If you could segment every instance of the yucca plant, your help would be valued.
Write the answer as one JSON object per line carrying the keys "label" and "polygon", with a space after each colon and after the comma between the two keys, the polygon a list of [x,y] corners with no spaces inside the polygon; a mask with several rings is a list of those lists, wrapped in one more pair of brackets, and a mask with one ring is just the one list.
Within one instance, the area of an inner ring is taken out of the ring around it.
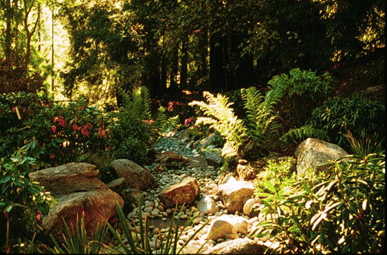
{"label": "yucca plant", "polygon": [[[126,218],[119,204],[116,204],[116,207],[119,219],[123,232],[124,237],[108,223],[107,224],[112,234],[118,243],[118,247],[112,248],[111,251],[115,253],[138,254],[150,254],[153,252],[150,245],[150,240],[152,236],[150,232],[147,218],[146,216],[143,222],[142,211],[138,209],[138,213],[140,228],[140,233],[133,236],[134,231],[131,227]],[[176,215],[177,207],[174,212],[165,241],[160,238],[160,254],[180,254],[182,250],[197,234],[200,231],[209,223],[207,222],[195,231],[191,237],[185,241],[183,245],[178,250],[178,241],[180,238],[186,227],[192,224],[193,220],[196,218],[197,214],[189,218],[182,227],[180,231],[178,225],[173,223]],[[176,217],[179,221],[183,206]],[[205,244],[205,242],[198,251],[198,254]],[[139,208],[141,208],[141,200],[139,199]],[[128,240],[128,244],[125,244],[124,239]]]}
{"label": "yucca plant", "polygon": [[54,248],[48,247],[49,251],[55,254],[97,254],[101,253],[103,247],[108,247],[104,242],[106,238],[108,227],[103,223],[97,226],[96,232],[90,237],[87,236],[87,232],[85,227],[84,218],[84,213],[79,220],[78,215],[74,226],[69,227],[64,219],[63,219],[65,231],[62,235],[63,239],[61,243],[56,240],[52,234],[51,238],[54,244]]}

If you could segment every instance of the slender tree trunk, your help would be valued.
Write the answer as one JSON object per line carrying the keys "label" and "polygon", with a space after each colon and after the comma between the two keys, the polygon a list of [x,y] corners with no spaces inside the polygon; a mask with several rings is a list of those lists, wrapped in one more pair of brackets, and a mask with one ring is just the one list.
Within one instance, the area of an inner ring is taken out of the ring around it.
{"label": "slender tree trunk", "polygon": [[223,55],[224,55],[223,49],[225,48],[224,43],[224,38],[219,34],[221,33],[214,33],[211,35],[210,42],[210,75],[211,91],[216,92],[220,92],[223,88],[224,90],[225,80],[224,59]]}
{"label": "slender tree trunk", "polygon": [[38,26],[38,51],[41,52],[41,42],[42,44],[41,35],[41,5],[42,4],[38,3],[38,14],[37,12],[38,16],[37,18]]}
{"label": "slender tree trunk", "polygon": [[26,46],[25,65],[25,70],[27,78],[29,76],[28,67],[30,62],[31,56],[31,45],[32,37],[36,30],[38,23],[38,17],[35,21],[31,30],[30,31],[29,24],[29,16],[33,8],[33,3],[29,6],[27,6],[27,1],[25,0],[24,3],[24,29],[26,33],[26,41],[27,39]]}
{"label": "slender tree trunk", "polygon": [[178,48],[177,46],[173,49],[171,65],[170,81],[170,85],[168,89],[169,95],[169,96],[174,97],[178,91],[177,77],[178,73]]}
{"label": "slender tree trunk", "polygon": [[188,81],[187,82],[188,76],[188,32],[186,32],[183,39],[182,44],[181,64],[180,81],[180,88],[183,89],[187,89],[187,85]]}
{"label": "slender tree trunk", "polygon": [[5,42],[5,57],[7,61],[10,59],[11,51],[11,26],[12,16],[11,12],[12,8],[11,3],[12,5],[11,0],[7,0],[6,3],[6,23]]}
{"label": "slender tree trunk", "polygon": [[55,87],[55,48],[55,35],[54,31],[55,25],[55,15],[54,2],[52,2],[52,10],[51,17],[52,15],[51,25],[52,23],[51,30],[51,39],[52,43],[51,48],[51,63],[52,67],[51,72],[51,90],[54,91]]}
{"label": "slender tree trunk", "polygon": [[209,48],[210,46],[208,40],[208,27],[203,27],[199,34],[199,49],[200,55],[199,74],[200,78],[206,83],[202,84],[204,89],[205,90],[210,90],[210,85],[208,77],[208,60],[207,60],[209,52]]}

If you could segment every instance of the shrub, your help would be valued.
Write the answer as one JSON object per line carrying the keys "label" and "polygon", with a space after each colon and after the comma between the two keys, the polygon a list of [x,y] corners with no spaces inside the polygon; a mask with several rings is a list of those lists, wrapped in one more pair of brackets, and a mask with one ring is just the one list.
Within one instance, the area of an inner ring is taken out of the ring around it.
{"label": "shrub", "polygon": [[0,99],[0,119],[6,124],[1,128],[0,139],[2,146],[0,149],[0,156],[8,156],[10,151],[14,151],[23,146],[26,141],[34,138],[38,141],[42,148],[42,154],[39,155],[40,161],[51,165],[67,163],[75,160],[81,155],[87,152],[100,150],[104,150],[106,146],[107,133],[105,125],[106,119],[103,113],[99,111],[96,107],[88,107],[85,99],[83,98],[65,105],[56,104],[51,100],[41,95],[30,94],[26,93],[13,93],[9,94],[3,94]]}
{"label": "shrub", "polygon": [[265,207],[261,212],[264,219],[252,235],[260,237],[269,235],[280,244],[275,252],[308,253],[371,253],[380,252],[384,249],[385,225],[385,206],[384,202],[385,182],[384,178],[385,172],[385,162],[384,155],[370,154],[364,157],[348,156],[349,163],[340,163],[336,162],[328,164],[328,169],[323,172],[315,173],[311,171],[304,177],[297,177],[294,173],[290,176],[274,176],[274,180],[263,180],[264,186],[258,186],[257,194],[262,200]]}
{"label": "shrub", "polygon": [[347,146],[345,137],[348,129],[352,133],[354,137],[359,137],[367,135],[373,140],[379,140],[383,138],[385,133],[385,106],[377,102],[363,97],[359,94],[356,94],[351,97],[347,98],[336,97],[328,99],[324,104],[313,111],[309,124],[317,128],[327,131],[331,141],[338,144],[343,147]]}
{"label": "shrub", "polygon": [[114,120],[109,127],[111,138],[108,142],[108,144],[114,158],[127,158],[139,164],[145,163],[147,159],[147,151],[156,139],[157,134],[154,128],[150,122],[145,122],[139,117],[134,115],[133,112],[128,109],[121,108],[119,112],[114,112],[110,114],[110,119]]}
{"label": "shrub", "polygon": [[313,71],[300,70],[298,67],[289,71],[289,75],[285,74],[274,76],[268,83],[270,90],[275,90],[281,93],[281,102],[279,105],[279,110],[281,118],[286,121],[284,129],[288,130],[295,127],[299,127],[305,124],[305,123],[310,117],[312,110],[322,103],[326,96],[330,93],[332,89],[331,85],[332,81],[332,78],[327,72],[319,76]]}
{"label": "shrub", "polygon": [[0,204],[0,209],[2,213],[0,220],[1,229],[6,230],[6,238],[2,238],[2,242],[5,241],[5,248],[10,249],[11,241],[23,237],[30,237],[35,233],[40,231],[41,215],[48,213],[49,207],[53,200],[51,196],[45,192],[42,186],[30,181],[28,175],[36,166],[36,159],[33,157],[40,153],[40,151],[35,140],[32,140],[17,151],[9,158],[1,158],[0,167],[0,184],[1,189]]}

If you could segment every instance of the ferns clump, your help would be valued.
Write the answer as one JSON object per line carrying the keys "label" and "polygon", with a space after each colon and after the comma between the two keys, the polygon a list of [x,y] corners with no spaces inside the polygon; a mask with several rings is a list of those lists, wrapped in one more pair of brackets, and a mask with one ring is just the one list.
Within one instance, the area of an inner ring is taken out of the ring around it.
{"label": "ferns clump", "polygon": [[205,113],[203,114],[209,117],[201,117],[197,118],[196,124],[203,124],[208,125],[219,132],[221,136],[225,139],[225,143],[222,149],[222,156],[228,159],[233,157],[238,156],[241,147],[247,140],[247,128],[242,120],[237,117],[231,107],[232,103],[230,103],[228,97],[220,94],[219,93],[216,97],[209,92],[203,92],[203,96],[207,99],[208,103],[201,101],[194,101],[188,104],[191,106],[197,105]]}
{"label": "ferns clump", "polygon": [[267,144],[269,138],[273,142],[277,139],[272,139],[279,136],[279,131],[280,126],[277,121],[278,115],[274,108],[281,98],[281,94],[276,91],[272,90],[267,93],[265,97],[254,87],[249,87],[251,88],[241,90],[241,96],[243,100],[247,115],[248,135],[251,139],[250,146],[246,147],[249,148],[255,145],[261,146],[263,144]]}
{"label": "ferns clump", "polygon": [[247,152],[253,148],[262,148],[269,138],[277,137],[279,125],[276,120],[278,115],[274,109],[274,105],[279,101],[280,97],[273,92],[268,94],[264,97],[255,87],[241,90],[241,96],[244,102],[244,106],[248,117],[244,120],[238,118],[231,107],[233,103],[229,103],[229,97],[219,94],[215,96],[208,92],[202,93],[208,102],[199,101],[194,101],[188,104],[192,106],[197,105],[207,117],[198,117],[196,124],[205,124],[218,131],[225,141],[222,151],[222,155],[228,160],[234,157],[241,158],[246,155]]}

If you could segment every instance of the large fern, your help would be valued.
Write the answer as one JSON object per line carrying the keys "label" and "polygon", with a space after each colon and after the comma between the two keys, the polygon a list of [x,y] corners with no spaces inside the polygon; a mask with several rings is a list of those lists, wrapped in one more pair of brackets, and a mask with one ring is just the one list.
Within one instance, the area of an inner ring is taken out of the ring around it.
{"label": "large fern", "polygon": [[203,95],[208,102],[208,103],[201,101],[194,101],[189,103],[190,106],[197,106],[205,113],[203,114],[209,117],[199,117],[196,122],[196,124],[205,124],[218,131],[225,140],[226,141],[222,149],[222,155],[227,159],[238,155],[240,148],[244,143],[247,139],[247,129],[243,121],[237,117],[231,107],[232,103],[230,103],[228,97],[217,93],[216,97],[209,92],[204,91]]}
{"label": "large fern", "polygon": [[251,138],[254,144],[261,146],[269,137],[273,138],[278,136],[279,125],[277,121],[278,116],[274,109],[275,104],[277,104],[280,99],[280,94],[276,91],[271,90],[267,93],[265,97],[254,87],[249,88],[241,90],[241,96],[244,101],[244,106],[246,110],[247,116],[248,130],[248,134]]}
{"label": "large fern", "polygon": [[144,86],[142,86],[134,90],[132,97],[133,105],[133,111],[144,120],[148,120],[152,118],[151,109],[151,102],[149,90]]}

